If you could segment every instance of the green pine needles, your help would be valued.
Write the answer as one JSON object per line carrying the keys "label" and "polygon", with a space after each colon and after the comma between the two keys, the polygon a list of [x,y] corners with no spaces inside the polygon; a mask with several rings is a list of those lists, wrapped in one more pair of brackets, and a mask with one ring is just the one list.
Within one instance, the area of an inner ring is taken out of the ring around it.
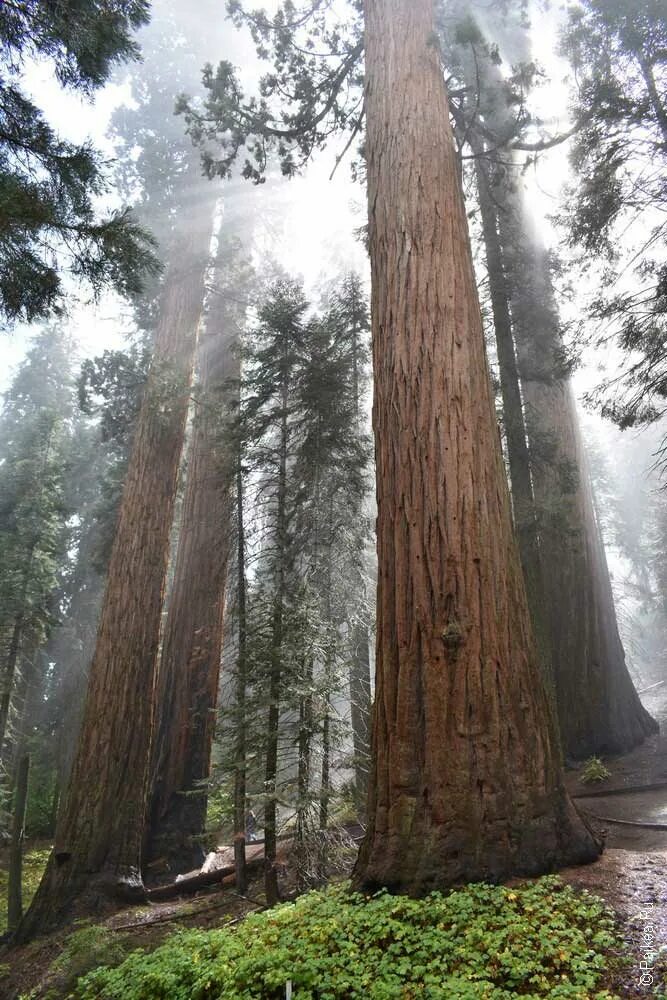
{"label": "green pine needles", "polygon": [[76,0],[67,4],[28,2],[0,4],[0,260],[0,325],[39,320],[61,310],[68,296],[66,274],[74,283],[81,281],[96,295],[109,286],[130,297],[142,291],[145,277],[159,270],[154,241],[128,210],[116,210],[100,218],[94,200],[108,190],[107,168],[101,156],[88,142],[75,144],[59,136],[37,105],[23,90],[22,71],[31,59],[48,59],[61,86],[88,96],[104,83],[115,65],[139,55],[133,32],[148,20],[149,4],[143,0]]}

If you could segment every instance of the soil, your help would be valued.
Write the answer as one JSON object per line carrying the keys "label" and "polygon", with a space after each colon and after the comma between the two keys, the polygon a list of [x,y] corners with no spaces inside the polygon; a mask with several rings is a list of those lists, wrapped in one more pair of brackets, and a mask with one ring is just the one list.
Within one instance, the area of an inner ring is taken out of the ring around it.
{"label": "soil", "polygon": [[650,737],[640,746],[620,757],[606,758],[604,762],[611,776],[602,782],[585,785],[580,781],[581,767],[567,772],[567,784],[579,810],[586,815],[596,831],[603,836],[606,847],[638,852],[667,851],[667,684],[644,695],[643,701],[647,708],[660,724],[660,732]]}
{"label": "soil", "polygon": [[603,898],[617,916],[625,945],[625,956],[629,959],[613,975],[609,987],[624,1000],[657,996],[658,988],[667,986],[667,950],[661,957],[649,960],[650,968],[642,969],[640,962],[647,960],[643,950],[644,935],[649,935],[655,949],[667,948],[667,851],[644,853],[610,847],[594,864],[563,870],[560,874],[563,879],[578,889],[584,889]]}

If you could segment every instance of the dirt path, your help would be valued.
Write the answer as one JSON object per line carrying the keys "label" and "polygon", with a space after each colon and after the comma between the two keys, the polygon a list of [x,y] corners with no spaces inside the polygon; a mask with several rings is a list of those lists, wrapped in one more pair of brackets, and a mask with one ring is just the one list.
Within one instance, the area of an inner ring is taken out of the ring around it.
{"label": "dirt path", "polygon": [[[644,703],[660,724],[660,732],[626,755],[605,759],[605,763],[611,774],[609,778],[593,785],[581,784],[579,770],[570,770],[566,777],[568,789],[575,798],[577,807],[591,818],[592,825],[604,837],[607,848],[640,852],[667,851],[667,686],[662,686],[644,697]],[[655,786],[648,790],[640,790],[650,785]]]}
{"label": "dirt path", "polygon": [[[623,1000],[654,997],[659,986],[667,986],[667,851],[645,853],[611,848],[606,850],[598,861],[588,866],[566,869],[561,874],[564,880],[578,889],[585,889],[604,898],[619,917],[630,963],[620,974],[612,986]],[[646,943],[650,943],[655,952],[665,948],[663,957],[649,958],[645,955]]]}
{"label": "dirt path", "polygon": [[[578,771],[567,772],[567,785],[579,808],[605,842],[605,851],[597,863],[584,867],[568,869],[561,874],[573,886],[601,895],[618,915],[631,963],[613,986],[624,1000],[656,996],[659,989],[667,987],[667,685],[644,696],[644,704],[660,724],[660,732],[626,755],[604,760],[611,777],[593,786],[581,784]],[[663,954],[654,959],[644,954],[647,944]]]}

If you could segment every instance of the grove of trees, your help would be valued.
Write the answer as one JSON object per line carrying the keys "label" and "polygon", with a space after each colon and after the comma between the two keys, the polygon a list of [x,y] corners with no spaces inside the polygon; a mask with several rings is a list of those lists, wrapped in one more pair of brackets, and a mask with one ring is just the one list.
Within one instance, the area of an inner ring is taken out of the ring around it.
{"label": "grove of trees", "polygon": [[[652,425],[652,449],[663,456],[666,283],[663,162],[667,141],[667,11],[659,0],[579,0],[561,19],[561,57],[571,64],[570,128],[554,129],[531,109],[544,82],[526,4],[507,0],[490,11],[483,0],[282,1],[269,13],[229,0],[224,23],[216,3],[78,1],[71,8],[30,2],[0,4],[0,312],[29,345],[3,393],[0,433],[0,822],[12,842],[9,921],[16,943],[126,903],[146,900],[149,887],[198,870],[220,836],[233,848],[236,889],[248,889],[247,843],[261,829],[263,885],[267,906],[282,899],[287,868],[299,890],[325,883],[338,863],[352,869],[352,887],[421,896],[460,884],[539,874],[597,859],[603,846],[566,791],[565,766],[634,749],[658,729],[636,689],[663,678],[667,523],[659,461],[640,514],[627,469],[613,468],[593,448],[577,402],[577,350],[613,349],[617,367],[587,392],[587,402],[622,428]],[[367,201],[367,223],[357,235],[371,275],[351,262],[309,282],[284,265],[271,208],[282,186],[320,157],[353,174]],[[60,86],[88,95],[112,81],[125,93],[106,130],[115,158],[60,137],[22,78],[33,60],[47,60]],[[531,211],[530,186],[554,148],[567,148],[571,169],[559,219],[560,257]],[[123,343],[82,354],[72,316],[103,293],[114,296]],[[54,844],[37,894],[23,914],[20,889],[23,829]],[[241,31],[253,45],[252,73],[219,58]],[[566,289],[585,268],[587,283],[571,321]],[[609,562],[628,568],[623,594]],[[650,655],[634,640],[642,629],[653,637]]]}

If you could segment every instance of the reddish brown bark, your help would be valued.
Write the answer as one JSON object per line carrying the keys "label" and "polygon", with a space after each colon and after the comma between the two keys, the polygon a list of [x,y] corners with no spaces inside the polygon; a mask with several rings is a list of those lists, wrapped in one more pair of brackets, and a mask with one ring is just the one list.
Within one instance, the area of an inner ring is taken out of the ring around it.
{"label": "reddish brown bark", "polygon": [[449,125],[447,102],[434,27],[432,0],[365,0],[365,34],[368,190],[371,262],[378,517],[378,603],[376,687],[368,826],[355,871],[355,885],[418,893],[468,880],[499,879],[514,873],[533,873],[596,857],[599,849],[564,792],[558,747],[537,665],[521,573],[512,532],[508,495],[497,430],[459,177]]}
{"label": "reddish brown bark", "polygon": [[203,200],[189,218],[165,277],[155,341],[155,352],[136,429],[111,556],[95,652],[92,661],[80,736],[56,830],[54,850],[38,892],[20,927],[18,937],[25,938],[52,925],[73,908],[90,909],[100,905],[105,895],[144,898],[140,866],[148,784],[158,640],[177,476],[183,440],[211,229],[211,205]]}
{"label": "reddish brown bark", "polygon": [[508,230],[505,237],[513,252],[512,304],[531,451],[533,481],[540,526],[540,547],[545,568],[545,593],[550,622],[558,714],[565,753],[576,759],[592,754],[625,752],[658,728],[641,704],[628,672],[619,632],[603,542],[595,513],[593,493],[571,385],[563,366],[563,349],[547,254],[533,235],[519,199],[515,200],[506,213]]}
{"label": "reddish brown bark", "polygon": [[225,310],[213,305],[199,347],[199,380],[173,585],[162,647],[157,693],[158,717],[151,770],[153,786],[149,816],[149,858],[166,857],[174,870],[190,870],[204,860],[202,837],[205,828],[207,797],[205,783],[209,777],[211,750],[215,727],[222,644],[226,578],[232,535],[232,503],[233,457],[229,452],[224,416],[229,395],[228,382],[237,369],[236,330],[227,324]]}
{"label": "reddish brown bark", "polygon": [[553,668],[548,613],[546,605],[536,512],[531,476],[530,460],[509,304],[509,291],[498,231],[497,203],[483,144],[472,134],[469,141],[476,157],[475,168],[494,329],[499,369],[507,455],[510,475],[512,510],[534,635],[549,697],[553,697]]}

